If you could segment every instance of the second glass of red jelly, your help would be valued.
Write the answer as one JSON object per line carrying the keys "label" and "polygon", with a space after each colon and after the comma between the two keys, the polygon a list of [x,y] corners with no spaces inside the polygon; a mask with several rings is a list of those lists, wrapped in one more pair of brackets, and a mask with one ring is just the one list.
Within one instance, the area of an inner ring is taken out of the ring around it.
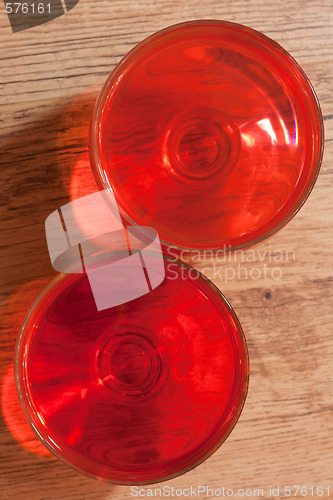
{"label": "second glass of red jelly", "polygon": [[175,25],[156,33],[137,45],[117,66],[107,80],[96,104],[91,127],[91,163],[100,188],[112,188],[121,214],[128,223],[155,227],[163,244],[188,249],[230,249],[239,248],[258,242],[274,233],[293,217],[308,197],[318,175],[323,151],[323,121],[318,101],[310,81],[295,60],[280,45],[257,31],[235,23],[213,20],[202,20]]}

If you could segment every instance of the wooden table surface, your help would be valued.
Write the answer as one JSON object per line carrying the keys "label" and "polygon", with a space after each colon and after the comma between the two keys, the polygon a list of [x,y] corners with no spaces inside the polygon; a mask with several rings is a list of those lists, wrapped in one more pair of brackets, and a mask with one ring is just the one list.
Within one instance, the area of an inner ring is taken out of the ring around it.
{"label": "wooden table surface", "polygon": [[[158,2],[150,0],[82,0],[70,13],[44,25],[18,33],[12,33],[4,7],[0,6],[1,111],[0,232],[1,325],[0,348],[1,411],[0,420],[0,499],[131,499],[131,488],[99,482],[81,475],[46,453],[26,423],[18,403],[13,380],[13,353],[19,325],[32,299],[43,285],[55,274],[50,265],[44,234],[44,222],[48,214],[70,200],[96,190],[89,168],[87,153],[87,131],[92,106],[102,83],[118,61],[137,43],[155,31],[172,24],[193,19],[211,18],[239,22],[261,31],[278,42],[296,58],[310,78],[319,97],[325,121],[325,152],[322,168],[316,185],[306,204],[289,224],[265,243],[232,258],[232,262],[212,262],[199,265],[230,300],[240,319],[248,342],[251,364],[251,378],[247,402],[238,424],[224,445],[205,463],[181,477],[163,484],[177,488],[204,485],[214,488],[263,488],[263,494],[252,491],[252,498],[271,498],[269,486],[329,486],[333,496],[333,330],[332,269],[333,145],[333,0],[191,0],[167,0]],[[254,253],[258,269],[278,267],[275,277],[245,278],[255,264],[241,261]],[[226,281],[225,268],[235,271],[236,277]],[[238,263],[246,269],[237,278]],[[282,255],[280,264],[271,259]],[[309,490],[303,497],[312,498]]]}

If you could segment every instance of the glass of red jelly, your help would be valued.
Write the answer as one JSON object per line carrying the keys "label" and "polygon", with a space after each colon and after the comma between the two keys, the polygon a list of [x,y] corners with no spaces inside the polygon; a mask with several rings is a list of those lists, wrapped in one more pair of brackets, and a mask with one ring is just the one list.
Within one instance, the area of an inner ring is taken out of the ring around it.
{"label": "glass of red jelly", "polygon": [[259,32],[238,24],[214,20],[202,20],[175,25],[156,33],[140,43],[125,56],[108,78],[98,98],[92,120],[90,148],[92,166],[100,188],[112,188],[121,214],[128,223],[156,228],[163,244],[188,249],[234,249],[258,242],[271,235],[291,219],[307,199],[319,172],[323,150],[323,122],[319,104],[311,83],[297,62],[278,44]]}
{"label": "glass of red jelly", "polygon": [[40,439],[53,454],[77,470],[99,479],[122,484],[142,484],[166,480],[185,472],[201,463],[223,443],[237,422],[247,394],[249,370],[247,347],[240,323],[227,300],[209,280],[188,265],[164,255],[165,280],[149,293],[121,305],[98,312],[86,274],[59,274],[40,294],[30,308],[21,330],[16,351],[16,382],[20,400],[28,420]]}

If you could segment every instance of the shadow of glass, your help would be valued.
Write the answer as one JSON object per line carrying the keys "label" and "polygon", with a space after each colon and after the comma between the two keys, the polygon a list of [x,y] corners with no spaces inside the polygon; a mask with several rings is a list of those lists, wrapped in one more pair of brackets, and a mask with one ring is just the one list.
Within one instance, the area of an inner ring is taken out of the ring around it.
{"label": "shadow of glass", "polygon": [[5,138],[0,154],[2,169],[1,185],[4,196],[0,206],[0,230],[3,237],[0,249],[0,285],[1,297],[0,322],[0,370],[1,392],[0,441],[2,478],[0,482],[12,498],[23,498],[27,500],[75,498],[110,498],[116,486],[96,481],[76,472],[55,458],[43,447],[25,419],[15,389],[13,365],[16,338],[25,315],[33,299],[55,273],[52,269],[45,239],[45,219],[52,211],[71,200],[74,185],[74,196],[88,194],[97,190],[90,170],[87,150],[89,122],[97,92],[88,91],[50,113],[42,116],[32,125]]}
{"label": "shadow of glass", "polygon": [[[88,132],[91,113],[97,93],[86,93],[80,95],[73,101],[50,114],[42,116],[28,128],[10,135],[4,140],[0,158],[2,169],[1,186],[4,194],[0,209],[0,230],[3,237],[0,249],[0,290],[5,296],[14,291],[17,286],[36,278],[53,275],[46,244],[44,224],[47,216],[54,210],[71,200],[70,193],[73,173],[79,160],[80,178],[80,193],[86,184],[89,193],[97,190],[89,167],[88,154]],[[86,175],[88,182],[83,181]],[[82,161],[83,156],[87,161]],[[76,179],[78,174],[76,167]]]}

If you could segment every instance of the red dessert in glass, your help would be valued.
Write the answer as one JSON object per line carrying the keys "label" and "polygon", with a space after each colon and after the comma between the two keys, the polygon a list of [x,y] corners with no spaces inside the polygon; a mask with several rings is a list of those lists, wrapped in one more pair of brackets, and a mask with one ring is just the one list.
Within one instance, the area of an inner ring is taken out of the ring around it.
{"label": "red dessert in glass", "polygon": [[97,101],[91,127],[91,160],[100,188],[112,187],[121,215],[131,224],[155,227],[163,243],[181,248],[202,249],[238,248],[260,241],[280,228],[297,212],[311,191],[319,171],[323,148],[323,122],[317,98],[309,80],[295,60],[279,45],[261,33],[241,25],[227,22],[204,20],[175,25],[158,32],[137,45],[116,67],[108,79]]}
{"label": "red dessert in glass", "polygon": [[233,310],[218,289],[198,272],[184,264],[165,257],[165,280],[153,291],[125,304],[101,311],[97,310],[87,276],[77,274],[59,275],[40,295],[32,306],[22,327],[16,354],[16,380],[21,402],[31,425],[46,446],[59,458],[78,470],[97,478],[123,484],[148,483],[167,479],[183,473],[202,462],[216,450],[230,433],[240,414],[246,397],[249,371],[247,349],[241,327]]}

